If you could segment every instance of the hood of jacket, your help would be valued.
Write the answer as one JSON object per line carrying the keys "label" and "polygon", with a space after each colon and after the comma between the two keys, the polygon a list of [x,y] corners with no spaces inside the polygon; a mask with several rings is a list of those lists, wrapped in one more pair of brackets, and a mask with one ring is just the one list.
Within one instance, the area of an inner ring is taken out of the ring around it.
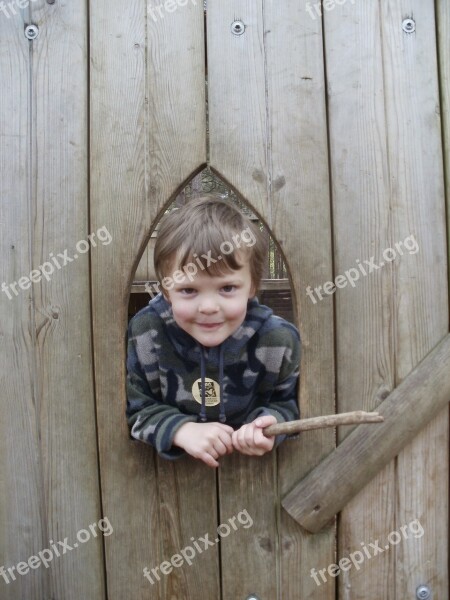
{"label": "hood of jacket", "polygon": [[167,335],[177,352],[185,358],[200,364],[201,376],[202,405],[200,415],[201,421],[206,421],[205,384],[206,370],[206,364],[210,363],[219,367],[220,407],[220,421],[225,422],[226,418],[224,405],[223,384],[223,373],[224,365],[231,365],[238,361],[243,349],[249,341],[263,326],[273,313],[269,307],[260,304],[256,296],[248,301],[246,317],[238,329],[218,346],[210,347],[205,347],[189,334],[179,327],[174,318],[171,306],[161,293],[150,301],[149,305],[159,316],[164,324]]}

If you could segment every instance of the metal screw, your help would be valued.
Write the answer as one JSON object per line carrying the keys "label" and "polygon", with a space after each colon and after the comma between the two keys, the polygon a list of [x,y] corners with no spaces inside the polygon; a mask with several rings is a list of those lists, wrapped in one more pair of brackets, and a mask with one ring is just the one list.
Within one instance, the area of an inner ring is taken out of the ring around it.
{"label": "metal screw", "polygon": [[[245,25],[242,21],[238,20],[233,22],[231,26],[231,30],[234,35],[242,35],[245,31]],[[251,599],[246,599],[249,600]]]}
{"label": "metal screw", "polygon": [[420,585],[416,590],[416,596],[417,600],[427,600],[431,599],[431,589],[426,585]]}
{"label": "metal screw", "polygon": [[405,19],[402,24],[402,26],[403,30],[407,33],[412,33],[415,31],[416,27],[415,21],[411,19]]}
{"label": "metal screw", "polygon": [[252,594],[245,599],[247,600],[259,600],[259,599],[256,595]]}
{"label": "metal screw", "polygon": [[33,40],[37,38],[39,34],[39,28],[35,25],[28,25],[25,29],[24,33],[26,38],[30,40]]}

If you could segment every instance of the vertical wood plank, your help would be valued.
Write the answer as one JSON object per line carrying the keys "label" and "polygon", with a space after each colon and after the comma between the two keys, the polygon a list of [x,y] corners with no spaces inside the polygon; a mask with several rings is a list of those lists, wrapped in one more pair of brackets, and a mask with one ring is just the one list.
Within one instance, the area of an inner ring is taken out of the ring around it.
{"label": "vertical wood plank", "polygon": [[[21,256],[9,274],[15,281],[46,263],[47,277],[35,283],[11,302],[11,326],[6,336],[14,334],[13,352],[10,360],[9,431],[5,440],[15,438],[7,452],[11,461],[5,483],[10,489],[9,520],[14,536],[7,563],[14,564],[65,540],[74,549],[65,556],[54,554],[48,570],[41,566],[11,582],[2,597],[63,597],[72,600],[79,597],[104,598],[102,539],[93,535],[82,543],[77,542],[77,532],[100,520],[100,511],[93,388],[90,349],[89,262],[87,256],[74,258],[77,242],[88,236],[87,203],[87,17],[85,9],[75,6],[50,6],[40,3],[9,16],[7,43],[12,45],[4,53],[5,76],[17,82],[6,88],[16,106],[5,118],[10,121],[10,174],[18,176],[14,184],[10,180],[7,190],[7,209],[14,221],[21,211],[23,220],[20,227],[13,223],[6,237],[9,255]],[[25,39],[24,24],[32,23],[39,27],[39,37],[31,43]],[[66,266],[57,256],[66,250],[73,263]],[[13,376],[31,382],[26,390],[14,383]],[[18,68],[12,73],[14,62]]]}
{"label": "vertical wood plank", "polygon": [[[391,269],[389,265],[366,276],[358,269],[358,260],[363,265],[372,258],[379,264],[384,249],[390,246],[389,215],[389,183],[383,90],[382,45],[378,4],[358,2],[339,6],[324,15],[333,211],[335,277],[354,267],[353,277],[361,276],[356,283],[336,290],[337,407],[339,412],[361,409],[372,410],[394,386],[392,335],[392,296]],[[394,464],[391,464],[364,489],[342,512],[339,519],[338,560],[361,548],[361,543],[368,543],[377,539],[384,540],[395,524],[395,493]],[[353,599],[372,598],[391,600],[395,581],[394,553],[385,552],[371,561],[367,559],[359,570],[353,567],[340,573],[338,580],[340,597]],[[340,443],[352,428],[340,428],[337,435]],[[331,577],[326,572],[321,585],[329,585]]]}
{"label": "vertical wood plank", "polygon": [[[210,166],[228,183],[235,188],[270,225],[270,216],[268,198],[268,172],[269,150],[267,138],[267,126],[265,79],[265,57],[263,39],[264,26],[262,1],[254,2],[250,0],[232,0],[224,5],[218,2],[211,2],[207,11],[208,79],[208,96],[210,151]],[[242,35],[234,35],[231,31],[231,24],[236,20],[244,20],[246,32]]]}
{"label": "vertical wood plank", "polygon": [[[226,5],[208,4],[208,83],[211,167],[239,191],[272,229],[291,267],[297,311],[302,308],[301,332],[304,348],[302,388],[302,409],[310,415],[333,412],[333,346],[326,341],[333,338],[332,307],[330,302],[317,306],[305,306],[305,284],[311,282],[313,271],[326,281],[331,274],[330,225],[321,30],[320,21],[315,22],[306,16],[304,8],[293,2],[277,5],[271,2],[231,2]],[[310,569],[332,561],[334,554],[334,528],[315,538],[301,532],[299,527],[279,510],[280,494],[288,490],[295,475],[310,468],[334,446],[333,435],[324,432],[284,444],[278,455],[278,470],[274,455],[255,460],[234,454],[222,462],[220,473],[220,513],[231,514],[244,507],[248,508],[254,523],[239,543],[240,552],[238,557],[231,546],[222,543],[222,573],[224,598],[243,597],[254,592],[258,597],[299,598],[334,598],[334,585],[319,590],[309,575]],[[230,25],[237,18],[245,23],[245,33],[239,37],[231,34]],[[311,121],[311,110],[317,111],[316,119]]]}
{"label": "vertical wood plank", "polygon": [[[67,248],[74,261],[52,274],[51,281],[37,284],[34,294],[37,355],[35,383],[40,395],[40,431],[49,539],[75,539],[76,532],[99,520],[101,515],[91,348],[89,260],[84,244],[78,245],[79,240],[86,241],[90,232],[88,218],[88,126],[87,117],[88,87],[87,6],[79,4],[51,6],[42,2],[31,9],[31,20],[39,26],[40,36],[33,42],[32,63],[32,147],[35,151],[32,166],[32,200],[35,210],[33,264],[41,264],[53,254],[63,263],[60,254]],[[51,572],[51,594],[73,600],[83,597],[105,598],[102,536],[98,536],[79,546],[54,566]],[[91,253],[106,251],[105,247],[87,247]]]}
{"label": "vertical wood plank", "polygon": [[[436,49],[434,2],[430,0],[411,0],[399,2],[385,0],[382,5],[388,140],[391,195],[391,224],[393,240],[403,240],[413,233],[420,249],[416,255],[394,262],[395,303],[394,307],[396,384],[402,381],[448,331],[448,285],[445,202]],[[397,458],[397,528],[419,519],[424,531],[423,537],[410,536],[396,546],[396,598],[413,597],[418,584],[429,584],[435,598],[448,596],[448,481],[442,474],[448,472],[448,408],[418,435]],[[416,22],[416,33],[407,35],[400,26],[405,16],[411,16]]]}
{"label": "vertical wood plank", "polygon": [[[263,2],[232,0],[226,3],[213,2],[208,4],[207,17],[208,49],[208,97],[211,167],[249,202],[252,208],[270,224],[269,203],[269,149],[267,137],[267,110],[265,86],[265,67]],[[239,532],[239,554],[235,550],[235,542],[230,538],[221,541],[222,586],[223,600],[242,598],[255,593],[258,597],[276,598],[278,586],[278,546],[276,522],[276,506],[278,494],[276,479],[276,453],[271,453],[259,459],[235,453],[222,459],[219,474],[219,492],[220,516],[234,515],[241,510],[247,509],[253,521],[253,526],[244,532]],[[236,20],[242,20],[246,27],[243,35],[233,35],[230,25]]]}
{"label": "vertical wood plank", "polygon": [[125,344],[128,295],[134,272],[155,221],[186,180],[206,162],[204,15],[200,2],[178,6],[174,12],[150,12],[156,5],[136,0],[126,4],[115,1],[91,3],[91,117],[92,166],[91,197],[92,222],[97,226],[107,225],[113,237],[109,252],[93,256],[94,344],[102,490],[105,512],[114,520],[115,532],[106,547],[106,560],[109,600],[181,597],[194,600],[200,588],[206,597],[219,597],[219,583],[217,572],[218,548],[211,549],[188,565],[181,566],[152,584],[143,576],[143,567],[155,568],[197,538],[214,531],[217,525],[215,473],[189,457],[173,463],[157,458],[152,448],[130,440],[125,417]]}
{"label": "vertical wood plank", "polygon": [[[327,128],[322,29],[321,19],[311,19],[304,4],[289,0],[282,3],[266,2],[264,19],[270,151],[270,201],[273,233],[283,249],[289,265],[303,346],[301,367],[300,408],[303,417],[334,413],[335,408],[334,395],[334,346],[333,301],[329,298],[314,304],[305,291],[313,282],[324,283],[332,278],[331,222],[328,163]],[[279,598],[302,599],[307,598],[335,600],[335,581],[319,586],[311,575],[311,570],[326,567],[335,561],[335,523],[315,537],[305,532],[281,509],[278,525],[280,564]],[[311,469],[335,447],[335,435],[331,429],[302,435],[299,439],[284,443],[278,451],[278,485],[281,498],[289,491],[294,483]]]}
{"label": "vertical wood plank", "polygon": [[447,235],[450,235],[450,115],[450,10],[450,5],[444,0],[437,0],[436,5],[436,16],[437,22],[439,67],[440,83],[440,94],[441,104],[440,108],[443,133],[444,168],[446,199],[447,201]]}
{"label": "vertical wood plank", "polygon": [[[36,355],[30,310],[32,291],[16,288],[17,296],[8,285],[31,271],[32,266],[30,256],[32,250],[30,236],[33,221],[29,205],[29,152],[30,134],[28,120],[28,85],[30,72],[29,43],[23,35],[24,25],[23,16],[8,18],[0,18],[0,76],[2,83],[0,87],[0,207],[1,281],[6,283],[9,296],[4,292],[0,294],[0,378],[2,390],[0,420],[0,450],[3,458],[0,464],[0,564],[7,569],[44,547],[46,523],[42,465],[39,444],[39,403],[33,383]],[[40,570],[14,580],[8,574],[0,579],[0,595],[7,600],[23,597],[37,600],[50,594],[48,572]]]}

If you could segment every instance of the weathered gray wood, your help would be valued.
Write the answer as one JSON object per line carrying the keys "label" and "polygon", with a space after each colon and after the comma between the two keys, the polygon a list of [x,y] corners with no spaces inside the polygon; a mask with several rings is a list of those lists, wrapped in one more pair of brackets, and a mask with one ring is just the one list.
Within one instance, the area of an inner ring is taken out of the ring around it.
{"label": "weathered gray wood", "polygon": [[191,458],[169,464],[156,458],[153,449],[129,439],[125,415],[125,348],[127,303],[134,272],[156,220],[186,180],[204,165],[206,141],[203,9],[200,3],[177,6],[174,12],[162,11],[163,16],[146,14],[147,3],[136,0],[126,3],[114,0],[94,2],[91,7],[92,80],[91,85],[92,142],[91,213],[94,226],[107,225],[113,237],[111,245],[93,258],[94,343],[100,455],[104,507],[115,526],[115,535],[110,537],[106,546],[106,564],[109,600],[181,597],[194,600],[201,589],[205,597],[216,598],[219,594],[217,567],[218,548],[211,549],[189,565],[177,568],[152,585],[143,575],[143,567],[155,568],[197,538],[217,527],[215,473]]}
{"label": "weathered gray wood", "polygon": [[[1,401],[0,422],[0,533],[1,565],[7,568],[30,556],[36,547],[43,548],[46,538],[45,493],[42,474],[43,466],[40,454],[38,425],[40,398],[36,398],[34,383],[36,368],[35,334],[30,326],[30,314],[31,290],[19,290],[17,298],[12,291],[10,300],[5,292],[0,294],[0,327],[1,349],[0,353]],[[30,259],[31,243],[29,231],[33,220],[29,204],[29,146],[27,88],[30,67],[27,42],[23,35],[24,24],[21,18],[12,19],[0,18],[0,25],[0,161],[1,169],[0,186],[1,210],[0,217],[1,281],[10,284],[29,272],[32,267]],[[21,597],[37,600],[50,594],[50,582],[46,572],[32,573],[15,581],[0,579],[0,595],[7,600],[14,600]]]}
{"label": "weathered gray wood", "polygon": [[[263,45],[260,38],[263,25],[260,1],[252,3],[233,0],[226,3],[209,3],[207,13],[208,53],[208,95],[211,168],[229,183],[251,204],[251,209],[268,218],[266,110]],[[253,526],[244,532],[237,532],[221,542],[222,588],[223,600],[239,598],[255,593],[260,597],[277,597],[277,562],[275,510],[277,491],[273,484],[276,475],[275,454],[270,454],[259,460],[234,453],[222,459],[219,474],[219,493],[220,515],[230,516],[246,508],[254,521]],[[231,33],[230,26],[238,13],[247,26],[244,36],[236,36]],[[239,541],[239,553],[236,552],[237,537]],[[258,498],[257,502],[251,501],[251,497]]]}
{"label": "weathered gray wood", "polygon": [[[320,307],[309,304],[304,289],[316,273],[326,281],[331,275],[330,219],[321,23],[308,18],[303,4],[289,0],[282,3],[233,1],[225,3],[208,2],[209,112],[211,167],[243,195],[271,228],[285,254],[292,279],[295,310],[302,315],[300,325],[303,342],[301,410],[311,415],[334,412],[333,385],[333,329],[332,302],[325,302]],[[319,589],[309,575],[311,566],[332,562],[334,554],[334,528],[318,540],[304,534],[300,527],[279,510],[279,495],[290,483],[292,477],[327,454],[334,446],[333,432],[322,432],[307,439],[293,440],[278,449],[278,469],[268,456],[262,460],[231,455],[220,469],[220,510],[230,515],[236,507],[247,505],[250,489],[253,498],[254,524],[240,545],[239,557],[231,543],[222,549],[223,587],[224,598],[246,597],[250,592],[262,597],[334,599],[334,584]],[[239,17],[246,26],[244,35],[234,36],[230,31],[230,24]]]}
{"label": "weathered gray wood", "polygon": [[450,111],[450,4],[444,0],[437,0],[436,5],[437,32],[438,34],[438,53],[440,81],[439,81],[441,93],[440,97],[441,101],[440,110],[443,133],[444,168],[445,184],[447,204],[447,231],[450,232],[450,117],[449,119]]}
{"label": "weathered gray wood", "polygon": [[450,378],[449,374],[450,354],[450,333],[440,343],[388,397],[376,409],[385,418],[384,422],[376,427],[368,425],[360,425],[317,467],[311,472],[283,499],[282,504],[286,511],[307,530],[314,533],[318,531],[391,460],[447,405],[450,399]]}
{"label": "weathered gray wood", "polygon": [[[393,322],[396,384],[404,379],[413,368],[433,349],[449,330],[448,281],[441,123],[439,111],[439,88],[436,52],[435,4],[433,0],[412,0],[407,3],[385,0],[381,2],[384,51],[385,100],[388,136],[389,168],[391,175],[391,228],[393,241],[400,241],[414,233],[419,249],[417,253],[394,261],[394,305]],[[448,431],[449,415],[447,406],[398,456],[396,468],[397,483],[396,498],[397,528],[417,518],[426,532],[420,540],[411,537],[395,547],[395,557],[398,564],[408,566],[396,572],[396,599],[413,597],[418,584],[428,582],[436,598],[448,596],[448,536],[442,533],[448,531],[449,497],[448,478],[441,475],[449,471],[448,453],[449,437]],[[398,26],[411,14],[417,26],[414,34],[407,34]]]}
{"label": "weathered gray wood", "polygon": [[[1,438],[6,461],[2,461],[2,536],[2,564],[8,567],[24,560],[66,539],[71,547],[76,541],[79,547],[59,557],[55,554],[48,570],[42,566],[22,575],[8,585],[1,581],[0,597],[38,600],[51,597],[104,599],[105,593],[101,534],[94,538],[88,527],[101,519],[92,372],[89,300],[89,259],[85,254],[66,266],[58,254],[66,251],[72,259],[77,251],[75,245],[89,234],[88,222],[87,53],[87,6],[32,4],[23,12],[13,2],[9,17],[2,13],[0,18],[2,102],[1,116],[2,172],[5,186],[2,191],[2,232],[5,281],[17,281],[47,261],[48,280],[42,278],[10,300],[1,300],[3,348],[2,357],[2,375],[7,381],[2,412]],[[37,22],[40,36],[31,43],[24,37],[24,25]],[[76,534],[85,528],[92,536],[82,544],[77,542]]]}
{"label": "weathered gray wood", "polygon": [[[362,265],[373,256],[376,262],[380,262],[383,250],[392,244],[389,228],[390,202],[382,62],[383,41],[380,31],[380,5],[376,2],[347,2],[324,14],[330,156],[333,206],[334,260],[334,279],[351,268],[358,268],[357,259]],[[354,288],[349,284],[334,293],[336,312],[336,332],[337,410],[343,412],[359,409],[370,411],[376,410],[380,399],[394,388],[394,351],[392,343],[392,274],[390,264],[366,277],[362,273]],[[349,555],[349,549],[360,548],[361,541],[384,538],[396,526],[392,492],[395,481],[395,464],[390,464],[356,497],[350,501],[339,516],[336,560]],[[366,561],[363,568],[343,571],[337,579],[339,594],[345,597],[350,589],[353,598],[376,598],[380,600],[391,600],[396,576],[392,555],[385,553],[373,561]],[[338,444],[342,442],[353,428],[337,430]],[[317,279],[317,285],[323,285],[325,281]],[[324,563],[315,568],[327,567]]]}

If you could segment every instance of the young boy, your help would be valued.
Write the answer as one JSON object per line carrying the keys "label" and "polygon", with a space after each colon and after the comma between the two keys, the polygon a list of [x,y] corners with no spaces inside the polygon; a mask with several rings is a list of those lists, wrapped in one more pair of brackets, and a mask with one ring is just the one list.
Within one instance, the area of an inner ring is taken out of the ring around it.
{"label": "young boy", "polygon": [[130,320],[128,332],[127,420],[134,438],[153,445],[163,458],[174,459],[187,453],[213,467],[219,467],[218,458],[235,450],[248,455],[264,455],[287,436],[266,437],[261,430],[271,424],[299,418],[297,398],[300,352],[300,337],[294,325],[272,314],[272,310],[259,303],[255,295],[261,279],[268,246],[259,229],[230,203],[204,196],[166,215],[161,222],[154,252],[156,274],[164,289]]}

